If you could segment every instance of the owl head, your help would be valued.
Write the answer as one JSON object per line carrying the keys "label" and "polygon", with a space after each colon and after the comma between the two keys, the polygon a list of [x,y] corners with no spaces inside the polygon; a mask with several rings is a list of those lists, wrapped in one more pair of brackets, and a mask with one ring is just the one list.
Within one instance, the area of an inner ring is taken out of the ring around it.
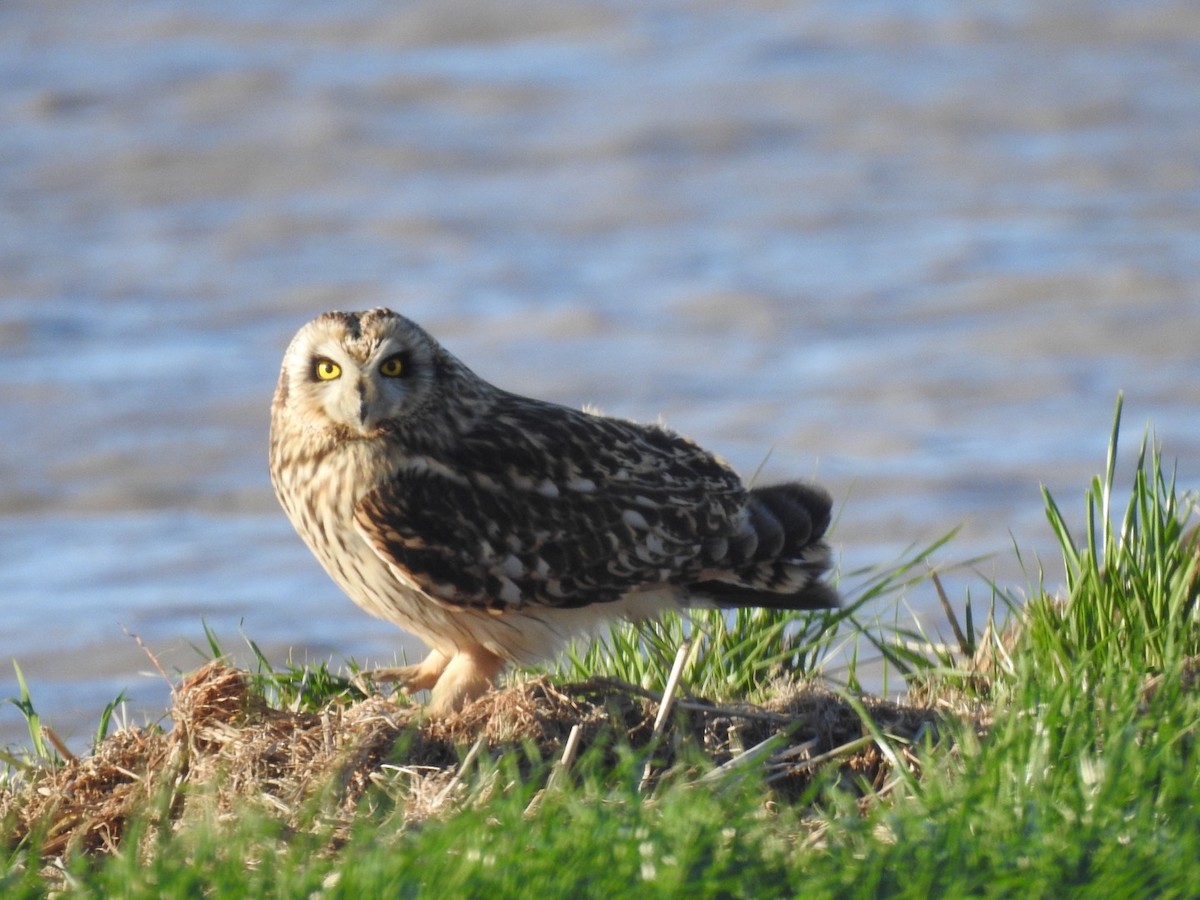
{"label": "owl head", "polygon": [[385,429],[393,429],[425,411],[448,381],[460,374],[463,367],[417,324],[390,310],[381,308],[363,312],[328,312],[301,327],[285,353],[275,400],[276,411],[284,409],[307,432],[333,430],[342,438],[376,437]]}

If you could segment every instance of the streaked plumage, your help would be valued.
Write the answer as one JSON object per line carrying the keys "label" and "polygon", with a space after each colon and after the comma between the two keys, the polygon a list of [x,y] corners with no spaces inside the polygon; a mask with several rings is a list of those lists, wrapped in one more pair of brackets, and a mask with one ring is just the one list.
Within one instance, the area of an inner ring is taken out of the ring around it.
{"label": "streaked plumage", "polygon": [[646,618],[674,606],[741,606],[806,609],[836,606],[836,594],[819,579],[828,567],[829,498],[820,488],[797,483],[748,489],[727,465],[688,440],[663,429],[579,411],[499,390],[476,376],[415,323],[387,309],[360,313],[326,313],[300,329],[286,352],[272,408],[270,469],[277,496],[301,537],[344,591],[362,608],[417,635],[432,648],[424,663],[392,672],[410,690],[433,688],[432,713],[445,714],[485,690],[508,661],[531,662],[551,656],[568,640],[613,617]]}

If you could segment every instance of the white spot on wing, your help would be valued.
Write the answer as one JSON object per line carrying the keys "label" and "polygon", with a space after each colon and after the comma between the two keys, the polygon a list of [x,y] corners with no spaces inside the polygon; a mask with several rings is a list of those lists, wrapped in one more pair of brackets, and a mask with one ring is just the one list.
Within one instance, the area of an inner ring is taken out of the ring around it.
{"label": "white spot on wing", "polygon": [[522,600],[522,594],[518,586],[507,577],[499,577],[501,588],[498,599],[509,604],[519,604]]}
{"label": "white spot on wing", "polygon": [[483,473],[473,473],[471,477],[477,486],[485,490],[492,491],[498,490],[499,486],[491,477]]}
{"label": "white spot on wing", "polygon": [[628,509],[622,512],[622,521],[629,527],[641,530],[649,530],[649,525],[645,518],[637,510]]}
{"label": "white spot on wing", "polygon": [[464,476],[438,461],[426,456],[413,456],[406,459],[401,465],[401,469],[420,474],[429,473],[436,474],[460,485],[467,485],[468,481]]}

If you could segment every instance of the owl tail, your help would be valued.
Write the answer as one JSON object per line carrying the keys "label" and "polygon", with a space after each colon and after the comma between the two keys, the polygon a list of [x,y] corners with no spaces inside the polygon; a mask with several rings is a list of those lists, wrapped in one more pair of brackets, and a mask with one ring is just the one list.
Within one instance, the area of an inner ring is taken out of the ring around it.
{"label": "owl tail", "polygon": [[691,605],[723,608],[750,607],[801,610],[834,608],[840,605],[836,591],[821,579],[829,567],[830,550],[823,538],[831,520],[832,498],[820,487],[801,483],[789,483],[752,489],[749,493],[746,520],[736,536],[713,547],[716,553],[705,573],[708,578],[689,587]]}

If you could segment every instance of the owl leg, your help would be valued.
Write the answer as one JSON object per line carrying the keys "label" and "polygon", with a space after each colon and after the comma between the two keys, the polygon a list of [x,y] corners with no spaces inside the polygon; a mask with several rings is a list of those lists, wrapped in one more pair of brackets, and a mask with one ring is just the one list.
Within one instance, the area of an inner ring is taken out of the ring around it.
{"label": "owl leg", "polygon": [[440,718],[460,709],[468,702],[478,697],[490,689],[505,666],[505,661],[496,655],[478,645],[460,649],[449,661],[433,689],[428,711],[431,717]]}
{"label": "owl leg", "polygon": [[450,660],[450,656],[436,649],[430,652],[420,664],[398,667],[377,669],[368,673],[371,679],[377,682],[395,682],[407,693],[411,694],[423,689],[429,689],[435,686],[445,671]]}

